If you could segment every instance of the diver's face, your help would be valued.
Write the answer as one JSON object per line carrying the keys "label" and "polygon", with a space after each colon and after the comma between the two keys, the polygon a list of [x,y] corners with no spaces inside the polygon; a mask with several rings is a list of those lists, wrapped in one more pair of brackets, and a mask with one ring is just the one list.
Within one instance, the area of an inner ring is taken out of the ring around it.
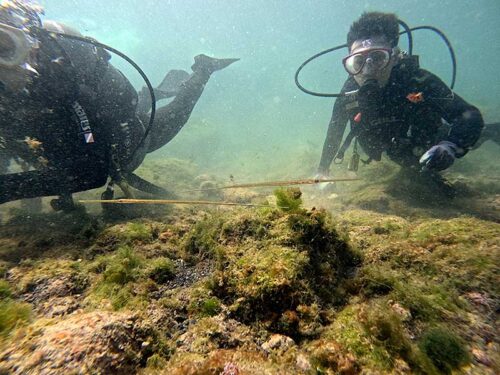
{"label": "diver's face", "polygon": [[396,65],[398,57],[391,45],[384,37],[372,37],[374,38],[357,40],[351,45],[350,54],[343,61],[345,67],[349,74],[353,76],[355,80],[360,86],[369,80],[376,80],[380,87],[384,87],[388,82],[392,68]]}

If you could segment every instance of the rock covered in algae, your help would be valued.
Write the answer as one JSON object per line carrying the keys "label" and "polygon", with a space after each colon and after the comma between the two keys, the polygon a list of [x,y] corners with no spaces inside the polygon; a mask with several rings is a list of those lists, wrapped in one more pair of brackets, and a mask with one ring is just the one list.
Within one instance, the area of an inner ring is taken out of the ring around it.
{"label": "rock covered in algae", "polygon": [[63,320],[55,322],[39,322],[30,329],[17,335],[15,341],[11,347],[0,354],[0,369],[7,373],[14,373],[18,374],[35,373],[68,374],[72,372],[79,373],[132,373],[140,363],[148,349],[146,343],[148,339],[148,332],[139,326],[136,316],[128,313],[114,313],[92,312],[84,314],[77,314]]}
{"label": "rock covered in algae", "polygon": [[351,251],[344,240],[336,231],[327,214],[321,211],[303,211],[293,214],[282,213],[272,210],[265,210],[255,213],[244,211],[229,220],[226,216],[214,216],[209,220],[197,224],[192,232],[188,233],[186,245],[190,252],[197,251],[197,256],[214,257],[216,270],[212,279],[212,289],[215,295],[224,300],[234,314],[244,321],[269,318],[268,324],[274,325],[277,330],[293,331],[298,328],[298,318],[294,316],[303,314],[295,310],[301,305],[309,306],[321,302],[332,305],[336,300],[336,289],[348,271],[349,267],[354,267],[358,259],[357,254]]}
{"label": "rock covered in algae", "polygon": [[[74,244],[70,253],[66,244],[56,239],[51,249],[42,248],[35,259],[15,262],[20,253],[4,264],[8,285],[0,284],[0,300],[28,308],[28,312],[9,310],[13,322],[0,337],[0,361],[6,372],[40,372],[44,365],[65,373],[77,366],[85,373],[93,365],[100,373],[181,374],[228,374],[236,371],[240,374],[295,374],[416,373],[437,374],[446,372],[495,374],[498,342],[493,311],[497,310],[499,235],[499,224],[468,217],[449,220],[420,218],[414,220],[362,210],[350,211],[334,217],[321,210],[300,209],[291,212],[266,208],[183,212],[162,222],[147,220],[105,226],[90,246],[87,240]],[[62,314],[57,315],[43,308],[49,303],[60,303]],[[75,298],[79,307],[64,309],[63,298]],[[32,241],[20,248],[33,256]],[[1,253],[21,251],[13,246]],[[17,244],[14,234],[5,240]],[[436,345],[444,350],[438,354],[432,349]],[[72,357],[67,347],[80,354]],[[80,336],[65,332],[69,328]],[[90,341],[102,352],[92,349]],[[4,307],[0,302],[0,317]]]}

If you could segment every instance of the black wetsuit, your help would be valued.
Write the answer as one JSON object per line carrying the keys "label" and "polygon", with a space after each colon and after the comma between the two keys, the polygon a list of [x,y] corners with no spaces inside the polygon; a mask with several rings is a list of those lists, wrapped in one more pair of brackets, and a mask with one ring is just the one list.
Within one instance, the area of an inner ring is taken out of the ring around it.
{"label": "black wetsuit", "polygon": [[210,72],[197,71],[185,82],[172,102],[159,109],[149,137],[143,143],[141,148],[134,153],[143,136],[149,115],[136,113],[137,93],[123,74],[109,63],[110,56],[107,52],[90,44],[63,38],[55,40],[47,32],[41,32],[38,36],[40,44],[36,68],[38,72],[24,91],[16,94],[0,88],[0,150],[5,162],[5,156],[19,157],[33,166],[35,170],[0,175],[0,203],[25,198],[55,195],[65,195],[103,186],[109,176],[116,172],[116,163],[111,160],[117,160],[120,168],[131,172],[142,162],[146,154],[162,146],[172,139],[187,121],[210,76]]}
{"label": "black wetsuit", "polygon": [[[414,57],[407,57],[398,65],[393,68],[388,84],[372,97],[363,97],[359,94],[349,95],[338,98],[335,103],[325,142],[319,167],[319,173],[327,174],[331,163],[335,157],[342,159],[346,150],[347,143],[342,144],[343,134],[349,120],[351,129],[346,139],[356,139],[359,144],[371,160],[379,161],[383,152],[396,162],[405,167],[418,166],[418,160],[425,151],[440,141],[451,141],[464,150],[458,157],[465,155],[478,139],[484,124],[479,110],[451,91],[436,75],[419,68]],[[358,90],[359,86],[351,76],[344,84],[342,93]]]}
{"label": "black wetsuit", "polygon": [[54,40],[48,33],[42,32],[37,36],[40,41],[36,69],[39,74],[34,74],[30,83],[23,91],[16,93],[3,90],[0,95],[0,133],[6,148],[12,155],[19,156],[35,167],[33,171],[1,175],[0,203],[21,198],[65,194],[95,188],[104,185],[110,172],[111,144],[117,143],[118,153],[127,156],[127,150],[131,150],[144,130],[135,115],[137,100],[136,91],[120,72],[109,64],[109,55],[104,51],[86,43],[66,39]]}

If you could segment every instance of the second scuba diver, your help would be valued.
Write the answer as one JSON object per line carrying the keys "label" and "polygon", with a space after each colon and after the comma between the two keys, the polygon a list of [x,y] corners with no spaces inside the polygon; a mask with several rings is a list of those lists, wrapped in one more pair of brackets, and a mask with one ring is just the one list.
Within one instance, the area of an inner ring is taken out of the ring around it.
{"label": "second scuba diver", "polygon": [[[477,108],[467,102],[454,92],[434,74],[418,67],[418,56],[408,56],[398,49],[399,25],[396,15],[387,13],[369,12],[362,15],[351,27],[347,37],[348,55],[342,61],[349,76],[342,89],[342,94],[353,92],[339,97],[335,102],[323,149],[317,177],[321,178],[328,176],[331,163],[341,162],[350,143],[354,143],[353,164],[359,163],[358,144],[368,156],[367,162],[380,160],[383,153],[407,170],[415,171],[415,175],[425,175],[440,178],[435,172],[444,170],[451,166],[456,159],[464,156],[478,140],[484,125],[481,114]],[[350,128],[346,141],[342,142],[348,120]],[[356,165],[350,167],[358,169]]]}
{"label": "second scuba diver", "polygon": [[[1,5],[0,12],[0,153],[4,170],[7,166],[6,159],[20,159],[32,166],[31,170],[0,175],[0,203],[26,198],[61,195],[58,207],[72,209],[72,193],[100,187],[106,184],[108,178],[120,182],[141,164],[146,154],[163,146],[177,134],[187,121],[212,73],[228,66],[238,59],[216,59],[203,55],[196,56],[192,74],[182,71],[171,71],[155,93],[158,99],[175,96],[170,103],[158,109],[149,133],[145,138],[149,101],[145,95],[139,96],[124,75],[109,62],[110,56],[105,50],[89,43],[58,36],[55,32],[78,36],[78,32],[56,22],[46,21],[43,26],[38,14],[41,10],[19,1],[9,1]],[[139,184],[148,186],[147,182],[139,180]]]}

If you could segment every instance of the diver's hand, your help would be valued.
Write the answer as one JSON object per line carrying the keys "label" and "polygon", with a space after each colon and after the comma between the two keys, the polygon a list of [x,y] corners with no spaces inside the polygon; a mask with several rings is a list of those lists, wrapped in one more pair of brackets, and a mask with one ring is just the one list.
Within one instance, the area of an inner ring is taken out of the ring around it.
{"label": "diver's hand", "polygon": [[435,170],[439,171],[444,170],[451,166],[456,158],[458,153],[462,153],[464,151],[454,143],[447,141],[441,141],[436,145],[432,147],[427,151],[423,154],[419,161],[423,168],[428,169]]}
{"label": "diver's hand", "polygon": [[[325,183],[320,183],[316,184],[317,189],[321,191],[324,191],[329,189],[333,187],[333,183],[331,182],[323,182]],[[315,180],[321,180],[328,179],[329,177],[328,173],[317,173],[314,177]]]}

